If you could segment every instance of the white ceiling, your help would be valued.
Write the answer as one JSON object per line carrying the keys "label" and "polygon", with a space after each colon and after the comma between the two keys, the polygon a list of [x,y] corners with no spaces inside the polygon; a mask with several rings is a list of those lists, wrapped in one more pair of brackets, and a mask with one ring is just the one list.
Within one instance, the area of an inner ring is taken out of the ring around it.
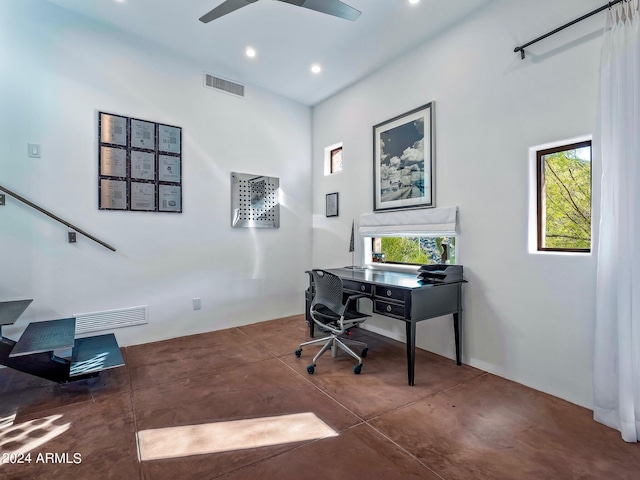
{"label": "white ceiling", "polygon": [[[223,1],[216,0],[46,0],[52,3],[135,35],[143,37],[191,58],[201,65],[202,70],[242,84],[257,85],[307,105],[314,105],[361,79],[487,4],[491,0],[422,0],[416,5],[409,4],[408,0],[342,0],[363,13],[353,22],[273,0],[261,0],[204,25],[198,19]],[[254,59],[246,58],[244,51],[250,44],[258,53]],[[323,71],[316,76],[309,71],[312,63],[321,63]]]}

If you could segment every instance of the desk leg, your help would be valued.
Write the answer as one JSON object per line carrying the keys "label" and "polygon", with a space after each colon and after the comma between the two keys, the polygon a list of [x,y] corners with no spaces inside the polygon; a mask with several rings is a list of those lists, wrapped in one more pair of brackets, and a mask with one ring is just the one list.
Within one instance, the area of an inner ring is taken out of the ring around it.
{"label": "desk leg", "polygon": [[314,338],[314,334],[315,324],[313,320],[310,315],[310,309],[313,298],[312,276],[309,272],[309,286],[307,290],[305,290],[305,318],[307,323],[309,327],[309,334],[310,338]]}
{"label": "desk leg", "polygon": [[314,337],[315,323],[311,318],[311,321],[309,323],[309,337],[313,339]]}
{"label": "desk leg", "polygon": [[416,322],[406,321],[406,334],[407,356],[408,385],[413,386],[414,384],[415,353],[416,326]]}
{"label": "desk leg", "polygon": [[457,365],[461,365],[460,341],[460,312],[455,312],[457,313],[453,313],[453,321],[455,341],[456,357],[456,361]]}

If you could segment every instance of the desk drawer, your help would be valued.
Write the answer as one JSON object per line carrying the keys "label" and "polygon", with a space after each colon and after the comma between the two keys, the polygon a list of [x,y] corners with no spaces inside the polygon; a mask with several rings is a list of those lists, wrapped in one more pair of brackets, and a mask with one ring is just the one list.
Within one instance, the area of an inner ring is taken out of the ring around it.
{"label": "desk drawer", "polygon": [[375,292],[376,297],[382,299],[386,299],[400,301],[405,301],[405,296],[406,290],[398,288],[377,285]]}
{"label": "desk drawer", "polygon": [[343,289],[353,292],[361,293],[371,295],[372,293],[372,286],[371,284],[356,282],[358,281],[346,280],[343,279]]}
{"label": "desk drawer", "polygon": [[384,315],[389,316],[393,316],[401,318],[407,318],[406,311],[406,306],[403,304],[398,304],[375,300],[374,303],[374,312]]}

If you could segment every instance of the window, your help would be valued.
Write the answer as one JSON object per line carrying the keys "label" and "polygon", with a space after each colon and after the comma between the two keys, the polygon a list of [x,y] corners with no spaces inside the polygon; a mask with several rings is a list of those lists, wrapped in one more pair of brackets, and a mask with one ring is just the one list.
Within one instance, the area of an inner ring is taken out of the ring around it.
{"label": "window", "polygon": [[327,176],[339,173],[341,173],[343,169],[343,146],[342,142],[330,145],[324,148],[324,175]]}
{"label": "window", "polygon": [[590,252],[591,240],[591,140],[537,151],[537,211],[538,251],[557,251]]}
{"label": "window", "polygon": [[456,237],[426,237],[388,237],[372,238],[372,261],[399,264],[417,265],[432,264],[455,264],[456,260],[455,243]]}
{"label": "window", "polygon": [[330,173],[335,173],[342,172],[343,166],[343,151],[342,146],[334,149],[330,151]]}

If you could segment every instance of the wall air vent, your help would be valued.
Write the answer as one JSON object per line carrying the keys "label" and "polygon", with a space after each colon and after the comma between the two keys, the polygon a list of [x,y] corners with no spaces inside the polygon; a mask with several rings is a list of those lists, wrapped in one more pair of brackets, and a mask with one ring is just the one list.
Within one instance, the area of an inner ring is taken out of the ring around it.
{"label": "wall air vent", "polygon": [[85,333],[103,330],[109,330],[148,323],[148,306],[143,306],[133,307],[114,310],[95,312],[89,313],[75,314],[76,320],[76,334],[80,334]]}
{"label": "wall air vent", "polygon": [[204,75],[204,85],[209,88],[226,93],[236,96],[240,97],[244,97],[245,93],[244,94],[245,86],[225,79],[214,76],[205,72]]}

